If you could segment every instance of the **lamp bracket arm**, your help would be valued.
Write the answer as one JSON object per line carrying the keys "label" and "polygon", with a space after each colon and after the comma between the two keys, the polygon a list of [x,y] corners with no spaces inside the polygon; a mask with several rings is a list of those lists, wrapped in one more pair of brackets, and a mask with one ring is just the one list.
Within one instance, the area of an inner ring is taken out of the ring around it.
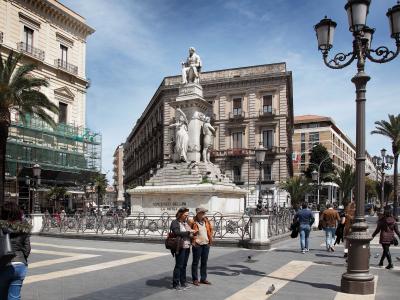
{"label": "lamp bracket arm", "polygon": [[328,55],[328,51],[324,51],[326,52],[323,52],[323,59],[326,66],[332,69],[341,69],[346,67],[352,63],[356,58],[357,56],[354,52],[350,52],[346,54],[341,52],[336,54],[333,58],[329,60]]}
{"label": "lamp bracket arm", "polygon": [[[396,45],[397,47],[396,52],[389,50],[389,48],[385,46],[381,46],[375,49],[369,49],[366,53],[366,57],[371,61],[377,63],[385,63],[389,62],[395,58],[397,57],[400,52],[400,42],[397,42]],[[373,57],[370,53],[375,53],[375,55],[380,58],[377,58]]]}

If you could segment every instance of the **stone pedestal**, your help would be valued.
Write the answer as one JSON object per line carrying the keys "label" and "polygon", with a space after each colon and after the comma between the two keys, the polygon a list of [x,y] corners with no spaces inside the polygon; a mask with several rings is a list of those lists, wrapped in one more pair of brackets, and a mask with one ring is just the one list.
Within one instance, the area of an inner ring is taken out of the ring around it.
{"label": "stone pedestal", "polygon": [[248,245],[249,248],[252,249],[263,250],[270,249],[270,240],[268,236],[268,232],[269,216],[267,215],[252,215],[251,218],[252,221],[251,226],[251,239]]}
{"label": "stone pedestal", "polygon": [[32,233],[37,233],[41,232],[43,225],[43,218],[44,214],[38,213],[33,213],[32,215],[31,213],[32,221]]}
{"label": "stone pedestal", "polygon": [[247,192],[233,184],[229,178],[222,174],[217,166],[211,163],[199,162],[192,163],[174,163],[168,164],[163,168],[158,170],[156,174],[142,187],[137,187],[127,191],[131,196],[131,213],[140,212],[151,215],[160,215],[165,212],[174,215],[181,205],[189,208],[191,212],[195,213],[195,208],[201,206],[209,210],[210,214],[217,212],[224,214],[243,214],[244,210],[244,198]]}
{"label": "stone pedestal", "polygon": [[175,102],[171,102],[170,105],[176,109],[179,108],[184,112],[187,118],[188,122],[188,134],[189,138],[188,145],[188,151],[187,155],[188,161],[195,161],[199,162],[201,159],[201,139],[200,141],[201,134],[201,130],[203,123],[203,117],[206,113],[212,106],[208,102],[203,99],[203,91],[201,85],[196,83],[189,83],[181,86],[179,90],[179,94]]}

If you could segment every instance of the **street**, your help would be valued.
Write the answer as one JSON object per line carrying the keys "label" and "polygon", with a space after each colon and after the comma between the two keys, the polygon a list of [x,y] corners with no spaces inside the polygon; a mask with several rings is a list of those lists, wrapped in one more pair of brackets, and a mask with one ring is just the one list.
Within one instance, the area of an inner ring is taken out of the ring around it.
{"label": "street", "polygon": [[[155,244],[62,239],[36,236],[32,237],[32,250],[28,274],[23,287],[23,299],[29,300],[84,299],[184,299],[190,297],[194,299],[267,299],[265,293],[269,286],[275,285],[274,299],[398,299],[398,283],[400,272],[399,262],[394,257],[400,255],[400,249],[391,247],[395,268],[390,271],[376,267],[380,258],[375,257],[377,253],[381,254],[381,248],[376,238],[371,244],[371,272],[377,280],[376,295],[355,298],[339,293],[341,275],[345,270],[342,245],[338,246],[334,253],[325,252],[323,232],[312,232],[310,252],[305,254],[300,253],[297,239],[286,240],[276,244],[268,251],[258,251],[236,248],[212,247],[208,266],[209,278],[213,285],[196,287],[190,284],[191,289],[180,292],[170,289],[173,265],[173,259],[163,245]],[[187,274],[190,283],[190,257]]]}

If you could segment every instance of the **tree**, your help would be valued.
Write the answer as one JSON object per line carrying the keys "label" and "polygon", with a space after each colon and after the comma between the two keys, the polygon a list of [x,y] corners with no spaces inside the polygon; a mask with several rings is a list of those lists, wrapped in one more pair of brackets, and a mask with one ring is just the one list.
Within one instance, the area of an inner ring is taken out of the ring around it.
{"label": "tree", "polygon": [[293,178],[288,178],[281,186],[281,188],[288,192],[290,194],[291,198],[291,203],[292,207],[299,207],[300,203],[304,201],[306,193],[307,194],[310,190],[311,192],[312,187],[310,184],[309,180],[306,179],[301,177],[291,177]]}
{"label": "tree", "polygon": [[387,181],[385,181],[384,184],[384,199],[382,199],[381,193],[382,189],[382,185],[381,182],[376,182],[376,190],[381,203],[381,207],[384,207],[384,202],[386,203],[385,205],[387,205],[389,201],[390,197],[391,193],[393,197],[394,195],[394,193],[392,193],[393,189],[393,185],[391,182]]}
{"label": "tree", "polygon": [[338,170],[332,178],[333,182],[337,184],[339,188],[340,192],[340,197],[341,203],[345,208],[350,201],[351,201],[350,196],[351,198],[351,192],[355,186],[356,182],[356,176],[355,171],[354,171],[352,166],[347,164],[343,170]]}
{"label": "tree", "polygon": [[60,187],[54,186],[56,187],[52,187],[47,194],[47,197],[48,199],[53,201],[54,203],[54,207],[56,207],[60,200],[65,198],[65,197],[67,194],[67,189],[64,187]]}
{"label": "tree", "polygon": [[321,181],[329,174],[333,173],[335,169],[331,158],[327,159],[325,158],[329,157],[329,154],[326,148],[326,147],[321,144],[317,144],[317,145],[313,147],[311,152],[309,165],[306,171],[305,172],[306,177],[310,179],[312,178],[312,171],[316,170],[317,172],[318,170],[318,166],[321,164],[320,173]]}
{"label": "tree", "polygon": [[392,151],[394,158],[394,177],[393,194],[394,200],[393,204],[395,217],[397,217],[398,197],[398,161],[400,150],[400,114],[396,115],[398,116],[388,114],[389,121],[383,120],[375,122],[375,130],[372,131],[371,134],[377,134],[382,135],[387,137],[391,140],[392,146]]}
{"label": "tree", "polygon": [[378,197],[378,192],[377,194],[376,186],[377,182],[376,181],[371,179],[367,177],[366,177],[365,181],[365,185],[366,199],[368,200],[372,197]]}
{"label": "tree", "polygon": [[58,114],[58,107],[47,98],[39,89],[48,86],[48,81],[41,78],[34,78],[30,73],[37,68],[35,64],[19,64],[22,58],[22,54],[15,54],[12,50],[6,59],[0,58],[0,212],[4,202],[6,148],[9,131],[11,124],[11,112],[14,111],[19,115],[23,122],[26,122],[28,116],[36,116],[51,126],[55,127],[55,122],[49,113]]}
{"label": "tree", "polygon": [[99,172],[95,172],[97,173],[94,173],[91,179],[98,197],[98,202],[97,204],[99,205],[104,196],[105,195],[108,182],[106,175]]}

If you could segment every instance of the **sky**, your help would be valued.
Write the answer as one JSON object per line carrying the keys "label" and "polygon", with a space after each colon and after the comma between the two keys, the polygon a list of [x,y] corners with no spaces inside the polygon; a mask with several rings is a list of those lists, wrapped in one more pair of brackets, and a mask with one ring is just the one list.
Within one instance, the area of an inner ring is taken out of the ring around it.
{"label": "sky", "polygon": [[[87,94],[87,126],[103,134],[102,170],[111,180],[113,154],[116,147],[124,141],[165,76],[180,74],[180,62],[186,58],[189,46],[194,46],[202,59],[204,71],[280,62],[286,62],[288,70],[293,72],[294,115],[313,114],[332,117],[338,126],[355,142],[355,87],[350,80],[356,73],[356,64],[341,70],[331,70],[324,65],[321,54],[318,50],[314,27],[325,15],[337,22],[334,44],[331,54],[351,51],[352,37],[348,29],[347,15],[344,9],[345,0],[224,0],[195,1],[189,0],[59,0],[65,5],[86,18],[88,24],[96,30],[87,40],[86,72],[92,83]],[[386,65],[367,62],[366,73],[371,76],[367,89],[366,115],[367,151],[372,155],[377,155],[382,147],[391,150],[390,139],[369,133],[375,128],[374,121],[388,119],[388,114],[400,114],[400,57]],[[396,0],[376,0],[371,3],[367,24],[376,29],[372,44],[373,48],[383,45],[395,50],[395,42],[390,37],[386,11],[395,4]]]}

